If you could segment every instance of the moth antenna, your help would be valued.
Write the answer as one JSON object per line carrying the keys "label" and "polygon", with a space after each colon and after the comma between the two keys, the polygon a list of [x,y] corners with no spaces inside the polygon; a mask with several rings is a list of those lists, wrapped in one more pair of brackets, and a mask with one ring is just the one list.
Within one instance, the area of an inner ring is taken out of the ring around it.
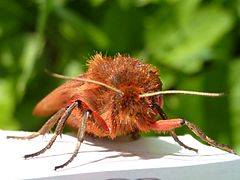
{"label": "moth antenna", "polygon": [[174,94],[181,94],[190,95],[201,96],[214,97],[218,97],[223,96],[226,94],[224,93],[217,93],[203,92],[193,91],[177,90],[164,90],[166,91],[161,91],[149,93],[145,93],[138,96],[141,98],[142,97],[147,97],[159,95]]}
{"label": "moth antenna", "polygon": [[67,76],[51,72],[46,69],[45,68],[45,72],[53,77],[61,79],[69,80],[73,80],[85,82],[96,84],[107,88],[118,93],[123,94],[123,92],[116,88],[101,82],[89,79],[82,78],[76,77]]}

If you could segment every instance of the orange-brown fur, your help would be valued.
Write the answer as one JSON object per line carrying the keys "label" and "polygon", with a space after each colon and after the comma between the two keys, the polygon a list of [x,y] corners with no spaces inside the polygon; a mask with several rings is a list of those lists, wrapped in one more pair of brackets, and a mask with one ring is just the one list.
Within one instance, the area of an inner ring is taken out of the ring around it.
{"label": "orange-brown fur", "polygon": [[[61,134],[65,124],[66,123],[73,128],[78,130],[77,138],[78,142],[72,156],[63,164],[55,167],[55,170],[67,166],[77,156],[81,143],[84,139],[85,132],[100,137],[106,136],[112,139],[119,135],[145,131],[169,132],[175,141],[180,145],[190,150],[197,152],[198,150],[188,146],[179,140],[174,131],[177,128],[185,125],[204,141],[213,146],[232,153],[236,153],[228,146],[216,142],[204,134],[202,130],[189,121],[178,118],[174,119],[168,119],[162,108],[163,100],[160,94],[162,84],[156,69],[150,65],[145,64],[131,57],[119,55],[113,58],[106,57],[97,53],[89,62],[89,68],[86,73],[80,74],[78,78],[67,78],[71,80],[58,87],[38,103],[33,113],[40,116],[46,116],[54,114],[42,127],[39,131],[29,135],[20,137],[14,136],[8,136],[8,138],[29,139],[46,134],[55,125],[57,125],[53,136],[47,145],[43,149],[32,154],[25,155],[24,158],[28,158],[40,155],[50,148],[56,139]],[[162,120],[156,118],[157,114],[161,116]]]}
{"label": "orange-brown fur", "polygon": [[[91,121],[88,121],[86,131],[89,133],[99,137],[106,136],[113,138],[119,135],[127,134],[138,130],[141,131],[148,131],[148,125],[156,120],[157,112],[152,107],[153,102],[157,103],[161,106],[162,102],[162,98],[159,96],[139,98],[139,95],[143,93],[161,91],[162,86],[157,69],[150,65],[141,62],[131,57],[119,55],[113,58],[102,56],[101,54],[97,54],[88,62],[88,72],[79,76],[89,79],[95,80],[107,84],[120,90],[125,94],[123,95],[99,85],[84,82],[74,81],[69,81],[56,89],[40,102],[37,106],[34,112],[35,114],[40,115],[40,109],[42,111],[41,107],[52,107],[46,112],[50,114],[62,107],[69,105],[76,100],[80,100],[88,105],[93,110],[97,112],[101,116],[108,126],[110,133],[107,133],[102,130],[96,122],[93,117]],[[75,109],[67,122],[68,125],[75,129],[79,128],[79,122],[83,109],[81,112]],[[56,97],[59,101],[50,102]],[[45,110],[42,114],[46,115]]]}

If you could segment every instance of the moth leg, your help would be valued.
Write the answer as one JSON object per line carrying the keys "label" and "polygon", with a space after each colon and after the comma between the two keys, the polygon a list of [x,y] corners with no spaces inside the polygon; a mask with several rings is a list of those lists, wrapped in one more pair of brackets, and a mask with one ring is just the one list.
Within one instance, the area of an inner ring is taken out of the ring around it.
{"label": "moth leg", "polygon": [[88,118],[90,117],[92,112],[90,110],[86,110],[83,115],[81,119],[80,126],[78,130],[77,137],[77,144],[74,151],[72,155],[66,162],[61,165],[55,167],[55,171],[56,170],[60,168],[62,168],[66,166],[73,161],[73,160],[77,155],[80,148],[82,142],[83,142],[86,129],[86,126]]}
{"label": "moth leg", "polygon": [[184,121],[185,120],[177,118],[179,119],[173,119],[159,120],[149,125],[148,128],[153,131],[158,132],[168,132],[173,130],[179,127],[182,127],[184,125]]}
{"label": "moth leg", "polygon": [[140,138],[141,135],[140,135],[139,131],[135,130],[137,131],[135,131],[131,133],[130,132],[130,136],[132,140],[136,140]]}
{"label": "moth leg", "polygon": [[205,134],[201,129],[194,124],[189,122],[185,120],[184,122],[185,122],[184,124],[194,133],[204,141],[208,143],[210,145],[214,147],[216,147],[220,149],[228,152],[233,154],[237,154],[232,150],[234,149],[231,148],[227,145],[219,143],[214,140],[210,138],[206,135]]}
{"label": "moth leg", "polygon": [[63,114],[58,122],[58,123],[53,136],[45,147],[39,151],[34,153],[25,155],[24,158],[26,159],[28,158],[37,156],[43,153],[48,149],[50,149],[52,145],[55,141],[57,137],[57,136],[61,134],[63,129],[66,122],[66,121],[71,114],[71,113],[73,110],[75,108],[80,105],[78,104],[81,102],[77,101],[73,103],[70,106],[65,109]]}
{"label": "moth leg", "polygon": [[25,136],[7,136],[8,139],[11,138],[24,140],[27,139],[32,139],[40,135],[44,135],[50,131],[53,127],[59,120],[66,110],[64,109],[66,108],[63,108],[61,109],[50,118],[37,132],[33,132],[32,134]]}
{"label": "moth leg", "polygon": [[[186,149],[191,150],[197,152],[198,152],[198,150],[187,145],[182,142],[178,137],[174,130],[169,131],[170,134],[174,140],[174,141],[178,143],[178,144]],[[168,118],[166,114],[160,106],[156,104],[154,104],[154,106],[163,120],[169,119]]]}
{"label": "moth leg", "polygon": [[171,136],[172,136],[175,141],[176,142],[181,146],[185,148],[186,149],[194,151],[197,153],[198,151],[198,149],[193,148],[186,145],[179,139],[174,130],[173,130],[169,132]]}

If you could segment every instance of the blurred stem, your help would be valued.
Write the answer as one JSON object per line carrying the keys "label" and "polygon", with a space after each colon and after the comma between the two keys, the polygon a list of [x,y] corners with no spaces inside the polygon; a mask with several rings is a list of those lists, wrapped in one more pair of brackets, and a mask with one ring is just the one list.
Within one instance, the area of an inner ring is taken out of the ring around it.
{"label": "blurred stem", "polygon": [[45,0],[43,1],[39,1],[38,6],[39,15],[37,21],[36,28],[36,32],[33,34],[27,35],[26,38],[25,45],[24,45],[22,54],[20,58],[20,67],[21,71],[17,84],[17,91],[18,101],[22,98],[25,93],[26,86],[32,74],[34,67],[35,64],[39,56],[40,56],[44,46],[44,31],[45,29],[48,16],[51,9],[52,0]]}
{"label": "blurred stem", "polygon": [[36,29],[38,36],[42,37],[43,36],[46,24],[49,13],[51,10],[52,4],[52,0],[45,0],[40,2],[39,3],[39,15],[38,17]]}

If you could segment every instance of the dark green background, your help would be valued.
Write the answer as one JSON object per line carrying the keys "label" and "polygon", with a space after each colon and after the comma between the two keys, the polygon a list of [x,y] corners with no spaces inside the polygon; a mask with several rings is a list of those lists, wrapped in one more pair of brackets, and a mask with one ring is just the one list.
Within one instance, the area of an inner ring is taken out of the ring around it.
{"label": "dark green background", "polygon": [[[53,78],[44,73],[45,68],[51,71],[67,75],[76,75],[86,70],[85,61],[97,52],[109,55],[113,55],[117,53],[128,54],[158,67],[164,84],[164,89],[178,89],[217,92],[228,92],[228,96],[221,98],[213,98],[173,95],[165,97],[165,110],[169,117],[181,117],[197,124],[210,136],[219,141],[231,145],[240,153],[240,134],[239,130],[240,104],[240,81],[239,40],[240,0],[234,0],[142,0],[65,0],[9,0],[0,2],[0,128],[36,131],[46,119],[32,117],[31,112],[35,104],[43,97],[63,81]],[[185,127],[181,130],[177,133],[189,133]]]}

